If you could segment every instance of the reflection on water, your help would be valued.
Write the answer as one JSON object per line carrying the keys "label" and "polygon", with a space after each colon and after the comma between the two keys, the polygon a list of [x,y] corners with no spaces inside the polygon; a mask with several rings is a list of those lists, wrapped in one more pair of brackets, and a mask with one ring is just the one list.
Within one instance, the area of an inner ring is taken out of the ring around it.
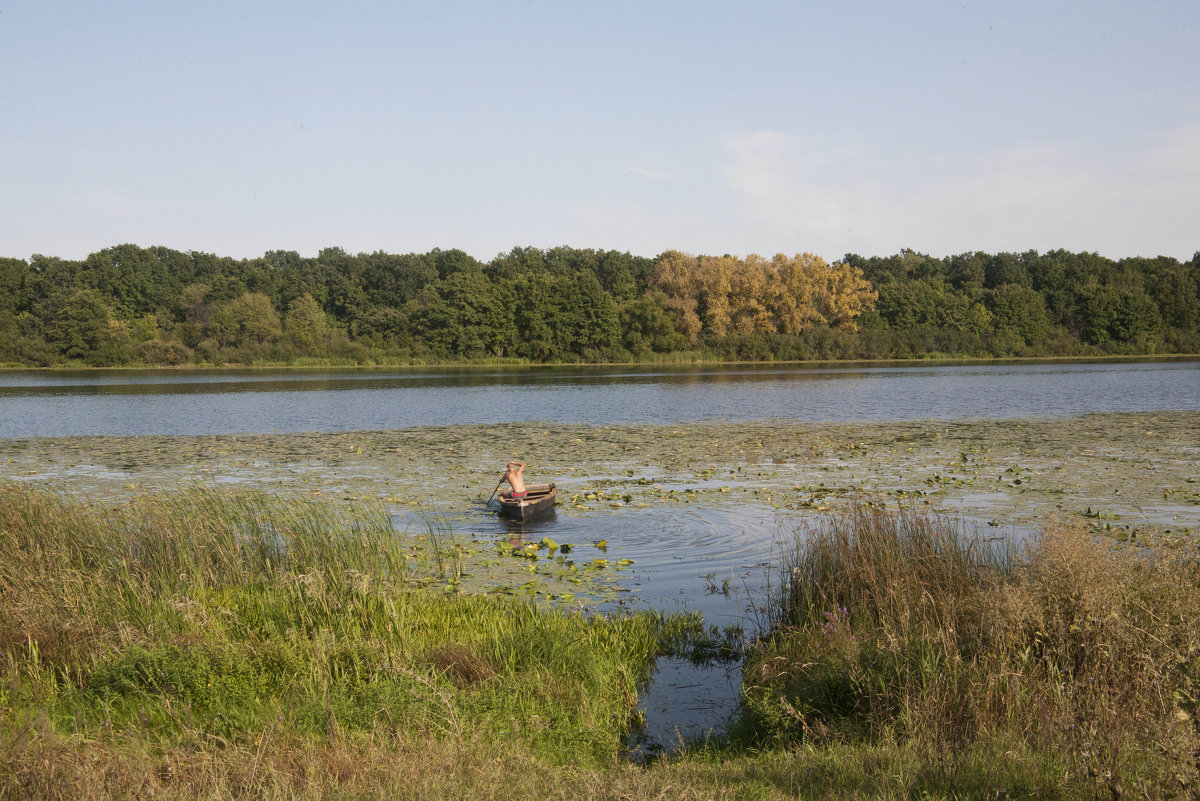
{"label": "reflection on water", "polygon": [[738,421],[780,418],[819,421],[1042,417],[1100,411],[1200,410],[1200,361],[1144,363],[1024,364],[894,367],[695,367],[671,369],[597,368],[408,370],[0,372],[0,437],[169,434],[188,435],[315,431],[379,430],[441,425],[538,421],[600,425],[724,419]]}
{"label": "reflection on water", "polygon": [[701,742],[710,737],[719,738],[738,711],[741,697],[741,665],[737,662],[719,664],[697,665],[684,658],[659,658],[651,684],[639,695],[639,704],[646,723],[631,739],[629,746],[632,755],[640,759],[652,757],[661,752],[673,752],[691,743]]}

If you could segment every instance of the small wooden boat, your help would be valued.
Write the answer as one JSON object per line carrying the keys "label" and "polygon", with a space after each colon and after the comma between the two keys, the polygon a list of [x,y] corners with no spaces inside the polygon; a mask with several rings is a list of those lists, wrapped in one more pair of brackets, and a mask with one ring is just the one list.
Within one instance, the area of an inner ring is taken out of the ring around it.
{"label": "small wooden boat", "polygon": [[529,520],[553,509],[557,492],[555,483],[527,485],[527,493],[524,497],[513,499],[510,492],[503,492],[499,493],[500,514],[522,521]]}

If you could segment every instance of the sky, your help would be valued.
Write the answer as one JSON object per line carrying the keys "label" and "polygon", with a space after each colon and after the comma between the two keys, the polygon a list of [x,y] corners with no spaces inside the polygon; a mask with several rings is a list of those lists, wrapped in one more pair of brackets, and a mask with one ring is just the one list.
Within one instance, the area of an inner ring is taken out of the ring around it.
{"label": "sky", "polygon": [[890,255],[907,248],[939,257],[961,253],[1065,249],[1121,257],[1165,255],[1187,260],[1200,249],[1200,12],[1198,0],[952,2],[573,0],[391,2],[0,0],[0,256],[76,258],[124,242],[251,259],[271,250],[410,253],[457,247],[484,261],[518,246],[596,248],[652,257],[670,248],[696,254]]}

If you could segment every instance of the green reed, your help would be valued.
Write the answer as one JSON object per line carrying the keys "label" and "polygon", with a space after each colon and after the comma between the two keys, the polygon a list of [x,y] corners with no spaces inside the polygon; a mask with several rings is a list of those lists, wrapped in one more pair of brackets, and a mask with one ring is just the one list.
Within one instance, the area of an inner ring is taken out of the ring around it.
{"label": "green reed", "polygon": [[142,732],[153,741],[176,743],[219,737],[230,743],[256,739],[266,727],[281,725],[298,736],[331,737],[346,732],[461,738],[480,732],[522,744],[554,761],[604,760],[618,752],[622,733],[634,719],[636,690],[661,642],[662,621],[655,616],[589,617],[503,598],[423,591],[408,543],[394,531],[382,506],[337,507],[303,499],[197,489],[168,497],[145,497],[115,508],[91,505],[10,484],[0,488],[0,642],[4,649],[4,724],[17,729],[37,709],[49,715],[49,728],[59,736],[94,738],[115,731]]}

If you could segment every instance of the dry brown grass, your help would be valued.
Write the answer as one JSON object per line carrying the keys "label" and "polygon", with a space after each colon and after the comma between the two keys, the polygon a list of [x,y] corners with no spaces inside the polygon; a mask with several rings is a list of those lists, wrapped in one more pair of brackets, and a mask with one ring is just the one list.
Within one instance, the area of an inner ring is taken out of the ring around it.
{"label": "dry brown grass", "polygon": [[833,749],[802,749],[745,755],[701,755],[639,766],[620,760],[601,767],[553,766],[517,745],[505,746],[477,736],[458,744],[442,740],[417,741],[376,736],[319,742],[266,731],[258,743],[239,746],[211,743],[160,751],[138,738],[112,738],[102,741],[60,740],[36,723],[15,742],[5,739],[7,767],[0,775],[0,799],[149,799],[171,801],[255,799],[286,801],[297,799],[462,799],[466,801],[514,801],[518,799],[643,801],[732,801],[736,799],[898,799],[910,797],[915,775],[911,761],[883,748],[845,754]]}
{"label": "dry brown grass", "polygon": [[433,666],[438,672],[449,677],[456,686],[463,687],[473,685],[497,676],[499,672],[488,656],[459,643],[449,643],[435,649],[431,655]]}
{"label": "dry brown grass", "polygon": [[1113,797],[1185,797],[1200,790],[1200,727],[1197,722],[1200,667],[1200,573],[1195,542],[1162,540],[1132,548],[1098,539],[1083,526],[1054,519],[1020,551],[992,547],[943,521],[915,514],[860,510],[828,521],[800,539],[783,615],[775,637],[755,654],[746,670],[747,692],[760,729],[773,732],[775,740],[893,742],[919,756],[928,787],[949,791],[980,785],[983,755],[1028,754],[1024,774],[1042,776],[1026,788],[1037,794],[1055,787],[1065,798],[1097,791]]}

